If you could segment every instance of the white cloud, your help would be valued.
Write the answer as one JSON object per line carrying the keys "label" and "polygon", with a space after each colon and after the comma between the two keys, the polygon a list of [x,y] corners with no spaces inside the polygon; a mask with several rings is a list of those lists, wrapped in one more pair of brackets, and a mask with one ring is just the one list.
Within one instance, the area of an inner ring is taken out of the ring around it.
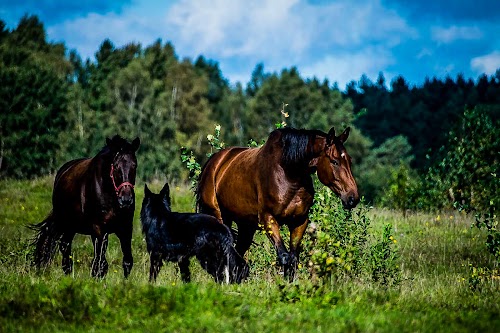
{"label": "white cloud", "polygon": [[303,0],[281,0],[277,1],[257,0],[252,1],[242,0],[201,2],[194,0],[182,0],[171,7],[166,19],[170,30],[178,33],[173,37],[178,47],[198,53],[217,53],[224,57],[256,55],[260,57],[269,57],[286,56],[287,59],[300,57],[302,53],[318,46],[333,44],[347,46],[358,45],[367,41],[377,41],[393,45],[398,44],[401,38],[417,34],[396,13],[383,7],[379,1],[361,1],[355,2],[344,0],[337,1],[324,5],[312,5]]}
{"label": "white cloud", "polygon": [[432,56],[433,54],[433,53],[430,49],[426,48],[424,48],[417,54],[416,59],[420,60],[421,59],[428,56]]}
{"label": "white cloud", "polygon": [[257,55],[261,57],[274,57],[287,52],[294,54],[300,54],[308,45],[308,29],[303,29],[304,23],[302,18],[294,14],[294,9],[298,3],[298,0],[289,1],[285,0],[273,1],[256,1],[236,0],[232,1],[218,0],[207,2],[203,2],[191,0],[182,0],[171,7],[166,19],[170,31],[177,33],[172,36],[175,44],[184,52],[199,54],[217,55],[221,57],[225,57]]}
{"label": "white cloud", "polygon": [[447,44],[451,43],[457,40],[474,40],[479,39],[483,37],[483,33],[478,27],[474,26],[458,26],[454,25],[447,28],[439,27],[433,27],[431,30],[432,39],[438,43]]}
{"label": "white cloud", "polygon": [[[182,0],[172,6],[165,18],[176,49],[181,53],[194,57],[200,54],[216,59],[221,63],[221,67],[230,68],[224,62],[232,62],[235,58],[244,59],[253,66],[259,62],[264,62],[267,69],[275,70],[296,65],[302,70],[308,68],[307,72],[313,75],[322,76],[324,71],[313,72],[313,68],[324,69],[320,62],[327,62],[331,59],[340,60],[337,56],[331,55],[332,51],[342,50],[346,61],[351,57],[361,62],[359,54],[369,54],[374,47],[385,52],[405,39],[417,37],[417,32],[412,28],[395,12],[384,7],[379,0],[363,0],[356,2],[341,0],[315,6],[304,0],[281,0],[277,1],[257,0],[252,1],[242,0],[201,2],[194,0]],[[242,78],[242,73],[233,68],[225,73],[234,83],[235,77]],[[341,82],[345,80],[336,75],[328,78]],[[371,59],[374,68],[381,63]],[[377,67],[377,73],[385,68]],[[248,81],[250,73],[246,72]]]}
{"label": "white cloud", "polygon": [[[367,48],[357,53],[348,53],[337,55],[329,54],[319,61],[312,65],[304,67],[301,72],[304,76],[309,77],[315,76],[320,79],[327,78],[332,82],[337,82],[340,89],[344,89],[347,83],[354,79],[358,79],[365,73],[370,79],[375,80],[382,69],[394,63],[394,58],[389,52],[381,48]],[[386,82],[390,82],[392,75],[385,73]]]}
{"label": "white cloud", "polygon": [[[151,10],[147,11],[150,5],[142,3],[135,3],[135,7],[130,7],[126,8],[119,14],[112,12],[105,14],[90,13],[76,19],[64,21],[58,24],[52,25],[47,27],[47,32],[49,39],[58,41],[59,39],[64,40],[69,49],[77,48],[78,52],[84,59],[88,57],[92,59],[104,39],[109,38],[117,48],[135,41],[145,45],[153,43],[156,39],[161,38],[164,30],[161,22],[162,16]],[[165,5],[165,9],[159,11],[163,13],[167,10]]]}
{"label": "white cloud", "polygon": [[471,68],[479,74],[485,74],[490,75],[495,74],[496,70],[500,68],[500,52],[498,51],[491,52],[493,53],[473,58],[471,61]]}

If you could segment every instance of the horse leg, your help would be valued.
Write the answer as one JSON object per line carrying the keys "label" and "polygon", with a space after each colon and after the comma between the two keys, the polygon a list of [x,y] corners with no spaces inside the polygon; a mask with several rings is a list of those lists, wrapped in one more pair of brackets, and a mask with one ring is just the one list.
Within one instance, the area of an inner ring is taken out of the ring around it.
{"label": "horse leg", "polygon": [[292,281],[294,279],[299,260],[300,251],[301,249],[300,244],[304,233],[307,227],[309,220],[305,218],[305,221],[297,224],[291,225],[289,226],[290,234],[290,261],[288,266],[285,266],[285,275]]}
{"label": "horse leg", "polygon": [[59,248],[62,255],[62,266],[63,272],[67,275],[71,274],[73,267],[73,261],[71,255],[71,248],[73,239],[75,234],[70,232],[63,234],[59,242]]}
{"label": "horse leg", "polygon": [[92,269],[91,273],[93,277],[103,278],[107,274],[108,268],[108,264],[105,256],[107,248],[108,240],[108,234],[104,234],[104,236],[100,236],[92,235],[92,240],[94,247],[94,257],[92,263]]}
{"label": "horse leg", "polygon": [[277,260],[280,265],[284,267],[288,265],[290,260],[290,256],[284,244],[280,234],[280,228],[278,223],[272,215],[267,213],[262,216],[259,219],[265,232],[267,236],[273,244],[277,252]]}
{"label": "horse leg", "polygon": [[188,257],[184,257],[178,261],[178,265],[180,270],[182,282],[190,282],[191,277],[190,276],[190,272],[189,267],[190,261]]}
{"label": "horse leg", "polygon": [[255,227],[249,224],[245,223],[239,223],[238,226],[238,231],[235,249],[240,255],[243,258],[245,254],[250,247],[252,243],[254,235],[256,231]]}
{"label": "horse leg", "polygon": [[133,259],[131,246],[132,234],[132,227],[124,232],[117,232],[116,234],[119,239],[123,255],[122,268],[123,266],[124,277],[127,278],[129,276],[133,266]]}
{"label": "horse leg", "polygon": [[150,255],[150,272],[149,281],[151,282],[155,282],[159,273],[160,270],[163,264],[162,258],[160,253],[155,252],[151,252]]}

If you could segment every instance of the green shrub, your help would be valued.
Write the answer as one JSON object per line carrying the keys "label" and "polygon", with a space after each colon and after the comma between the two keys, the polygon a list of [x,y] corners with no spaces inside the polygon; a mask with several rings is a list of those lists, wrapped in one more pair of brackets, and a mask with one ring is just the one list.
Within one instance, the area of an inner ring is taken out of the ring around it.
{"label": "green shrub", "polygon": [[396,285],[399,284],[401,277],[399,267],[399,254],[394,250],[393,246],[397,241],[392,234],[392,227],[389,223],[384,226],[383,234],[381,240],[371,247],[370,256],[370,269],[372,276],[372,280],[384,286]]}
{"label": "green shrub", "polygon": [[340,201],[330,189],[322,186],[316,191],[315,202],[309,214],[311,224],[308,230],[309,238],[305,238],[303,246],[305,251],[306,261],[313,279],[326,280],[331,279],[338,280],[356,278],[364,280],[368,279],[384,285],[397,284],[399,280],[398,256],[394,248],[396,241],[391,234],[392,228],[390,224],[385,226],[382,240],[376,241],[369,235],[370,219],[367,214],[369,209],[361,203],[358,208],[351,210],[344,210]]}
{"label": "green shrub", "polygon": [[[488,107],[484,106],[465,111],[458,126],[449,133],[449,140],[445,150],[441,151],[442,157],[438,164],[431,168],[425,179],[428,187],[433,187],[441,195],[432,195],[435,199],[434,205],[462,210],[475,215],[477,228],[485,228],[488,232],[487,249],[500,260],[500,232],[498,228],[498,213],[500,209],[500,197],[497,192],[500,187],[500,179],[498,175],[498,170],[500,146],[500,124],[498,115],[499,107]],[[423,191],[423,196],[430,193]]]}

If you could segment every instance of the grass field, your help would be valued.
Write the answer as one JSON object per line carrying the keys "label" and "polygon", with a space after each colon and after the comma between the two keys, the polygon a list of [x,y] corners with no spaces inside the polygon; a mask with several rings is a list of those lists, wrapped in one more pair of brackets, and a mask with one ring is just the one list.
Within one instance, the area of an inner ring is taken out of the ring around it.
{"label": "grass field", "polygon": [[[107,256],[110,268],[106,279],[96,280],[90,277],[92,250],[90,236],[76,236],[73,246],[74,272],[72,276],[63,275],[58,254],[54,263],[43,274],[37,274],[30,265],[30,239],[34,234],[24,226],[42,220],[51,209],[52,177],[30,181],[0,180],[0,332],[117,332],[121,331],[154,332],[500,332],[500,283],[494,260],[485,249],[485,234],[469,225],[473,222],[469,217],[453,212],[434,214],[410,214],[405,218],[397,211],[370,209],[371,233],[379,233],[386,223],[392,224],[399,254],[402,282],[396,287],[384,288],[374,283],[356,280],[323,281],[321,293],[317,292],[306,269],[301,269],[297,282],[287,283],[273,264],[275,255],[270,243],[259,233],[248,255],[252,268],[249,280],[240,285],[217,285],[193,260],[191,284],[183,284],[174,264],[165,265],[156,284],[148,284],[149,263],[136,208],[133,243],[135,265],[129,279],[124,281],[121,265],[121,255],[117,238],[111,235]],[[193,211],[192,196],[188,188],[172,187],[173,210]],[[143,196],[140,184],[136,191],[138,208]],[[152,184],[152,189],[157,191],[164,184]]]}

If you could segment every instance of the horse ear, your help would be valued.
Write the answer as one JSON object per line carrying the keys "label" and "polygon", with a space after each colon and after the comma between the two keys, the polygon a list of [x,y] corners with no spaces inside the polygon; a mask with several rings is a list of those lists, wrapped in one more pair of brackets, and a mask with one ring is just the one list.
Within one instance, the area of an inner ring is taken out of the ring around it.
{"label": "horse ear", "polygon": [[351,127],[347,127],[341,135],[340,134],[339,139],[343,144],[346,141],[349,136],[350,128]]}
{"label": "horse ear", "polygon": [[335,130],[333,126],[329,131],[327,135],[327,145],[330,146],[333,144],[335,137]]}
{"label": "horse ear", "polygon": [[132,142],[132,147],[133,151],[137,151],[140,145],[140,141],[139,137],[136,137]]}
{"label": "horse ear", "polygon": [[106,145],[109,147],[111,147],[112,143],[112,140],[110,138],[106,138]]}

